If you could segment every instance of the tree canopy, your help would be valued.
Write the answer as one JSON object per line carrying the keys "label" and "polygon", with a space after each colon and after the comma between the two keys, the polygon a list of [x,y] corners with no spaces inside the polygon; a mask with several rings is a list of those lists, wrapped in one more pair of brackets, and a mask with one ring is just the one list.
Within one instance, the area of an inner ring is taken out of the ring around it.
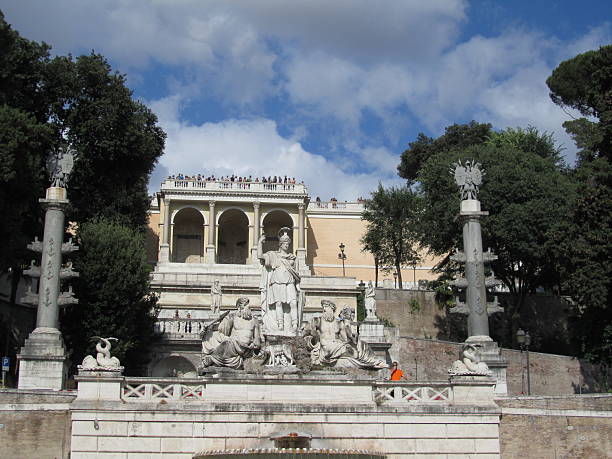
{"label": "tree canopy", "polygon": [[564,122],[564,128],[576,138],[578,146],[582,148],[579,158],[582,156],[582,151],[594,153],[612,160],[612,45],[602,46],[599,50],[588,51],[561,63],[554,70],[546,82],[550,90],[550,97],[556,105],[577,109],[583,116],[597,118],[598,122],[583,118]]}
{"label": "tree canopy", "polygon": [[409,143],[409,148],[401,154],[401,160],[398,170],[400,177],[407,179],[409,184],[414,183],[420,170],[430,157],[438,153],[459,149],[484,142],[488,137],[491,132],[491,124],[479,123],[472,121],[470,123],[461,125],[456,124],[446,127],[444,134],[436,139],[431,138],[422,133],[419,134],[416,141]]}
{"label": "tree canopy", "polygon": [[368,222],[365,235],[362,239],[364,249],[370,251],[376,259],[377,265],[385,269],[390,269],[390,265],[394,266],[398,276],[398,286],[402,288],[401,268],[418,262],[420,258],[418,253],[417,224],[421,210],[421,200],[409,187],[392,187],[385,189],[381,184],[365,204],[365,208],[362,218]]}
{"label": "tree canopy", "polygon": [[154,337],[153,330],[155,319],[154,311],[157,299],[149,293],[149,269],[142,234],[137,230],[110,220],[103,219],[85,223],[79,226],[77,240],[80,248],[74,262],[75,269],[81,273],[75,284],[75,294],[80,303],[66,310],[62,318],[61,325],[63,335],[69,347],[73,352],[72,360],[74,364],[79,364],[87,353],[91,353],[93,349],[90,336],[110,336],[118,338],[119,342],[113,346],[113,354],[119,358],[130,374],[137,374],[147,354],[148,348]]}
{"label": "tree canopy", "polygon": [[574,319],[571,326],[575,340],[580,344],[585,356],[608,365],[612,364],[612,310],[610,306],[612,279],[612,167],[612,44],[579,55],[561,63],[547,80],[552,100],[560,106],[575,108],[586,117],[565,122],[564,127],[573,137],[578,147],[578,166],[573,174],[578,186],[577,198],[557,236],[560,259],[559,268],[564,287],[574,301]]}
{"label": "tree canopy", "polygon": [[486,175],[480,190],[479,198],[483,207],[490,215],[482,219],[483,247],[492,249],[499,258],[491,265],[496,275],[513,294],[515,299],[512,311],[506,311],[511,317],[519,314],[526,294],[534,292],[537,287],[557,285],[559,281],[554,260],[556,252],[551,236],[567,213],[574,194],[572,183],[557,159],[558,151],[549,135],[539,133],[533,129],[525,130],[510,129],[491,135],[484,143],[450,151],[443,151],[431,157],[419,172],[418,179],[425,204],[420,224],[420,242],[437,255],[447,254],[457,247],[461,247],[461,228],[456,218],[460,205],[460,195],[449,171],[455,161],[466,159],[473,159],[481,163]]}
{"label": "tree canopy", "polygon": [[104,57],[98,54],[49,57],[49,46],[23,38],[7,24],[0,11],[0,208],[5,222],[0,229],[0,270],[10,269],[13,276],[13,302],[21,270],[34,256],[25,246],[36,236],[42,236],[43,210],[38,203],[49,183],[45,167],[47,154],[69,141],[78,154],[68,186],[69,207],[66,222],[76,223],[81,251],[75,264],[82,275],[75,290],[80,303],[67,311],[63,326],[77,357],[81,359],[88,339],[92,334],[116,336],[122,340],[117,352],[132,363],[152,334],[150,311],[155,302],[149,296],[148,269],[143,249],[149,202],[147,190],[148,178],[164,148],[165,134],[157,124],[157,118],[146,106],[134,99],[123,75],[114,72]]}

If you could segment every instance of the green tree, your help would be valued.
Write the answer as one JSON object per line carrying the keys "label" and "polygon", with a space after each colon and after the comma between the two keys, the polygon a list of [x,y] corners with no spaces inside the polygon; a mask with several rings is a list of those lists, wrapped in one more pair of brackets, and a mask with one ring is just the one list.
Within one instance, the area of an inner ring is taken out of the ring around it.
{"label": "green tree", "polygon": [[132,98],[132,93],[125,85],[125,76],[112,72],[110,66],[101,55],[93,54],[87,56],[71,57],[57,57],[50,62],[47,69],[48,90],[53,96],[51,107],[51,118],[58,129],[68,129],[68,135],[78,152],[73,175],[70,181],[70,199],[72,207],[69,217],[74,221],[83,222],[104,216],[135,227],[147,225],[149,200],[147,190],[148,178],[163,151],[165,134],[157,124],[157,118],[147,107]]}
{"label": "green tree", "polygon": [[[14,282],[18,282],[22,265],[28,262],[31,255],[27,253],[26,244],[41,232],[41,219],[38,210],[38,199],[44,195],[45,182],[44,165],[44,152],[50,143],[51,131],[46,124],[47,118],[45,97],[41,87],[45,67],[48,61],[48,46],[24,39],[5,22],[2,12],[0,12],[0,210],[4,221],[0,229],[0,271],[12,270]],[[11,296],[15,295],[14,289]]]}
{"label": "green tree", "polygon": [[470,123],[461,125],[455,124],[447,127],[443,135],[435,139],[429,137],[422,133],[419,134],[416,141],[409,143],[409,148],[401,154],[401,161],[398,167],[398,172],[401,177],[407,179],[409,184],[414,184],[420,170],[429,158],[438,153],[467,147],[471,145],[481,144],[486,140],[491,132],[491,124],[479,123],[472,121]]}
{"label": "green tree", "polygon": [[[13,288],[10,298],[14,298],[22,267],[34,256],[26,250],[26,244],[36,236],[41,236],[43,212],[38,202],[49,183],[44,165],[47,153],[69,140],[79,153],[67,190],[71,204],[66,218],[82,228],[102,217],[106,217],[136,230],[142,244],[144,240],[148,208],[147,183],[149,175],[163,151],[165,134],[157,124],[157,118],[149,109],[132,97],[132,93],[125,85],[125,76],[113,72],[104,58],[97,54],[76,57],[68,56],[49,57],[49,47],[23,38],[7,24],[0,12],[0,207],[5,223],[0,230],[0,270],[11,268]],[[101,287],[78,290],[83,305],[104,304],[110,297],[141,298],[147,293],[131,284],[122,282],[109,283]],[[91,333],[91,328],[68,330],[79,358]],[[79,261],[84,280],[93,283],[90,273],[97,261],[92,257]],[[139,336],[121,332],[126,340],[119,352],[142,346],[135,341]],[[152,330],[145,320],[139,323],[144,344]],[[79,233],[82,240],[88,243],[88,233]],[[138,271],[130,271],[135,276],[145,275]],[[134,354],[127,353],[127,360],[131,362]],[[92,311],[101,312],[101,307],[97,306]]]}
{"label": "green tree", "polygon": [[93,352],[93,345],[89,338],[93,336],[110,336],[118,338],[120,342],[113,346],[113,355],[117,356],[130,374],[138,374],[154,335],[156,297],[150,294],[149,281],[150,268],[147,261],[142,234],[138,231],[113,221],[103,219],[82,224],[78,229],[77,238],[80,249],[75,258],[74,266],[81,276],[74,282],[75,294],[79,299],[79,303],[66,310],[61,321],[62,331],[69,348],[73,350],[72,358],[73,364],[79,364],[87,353]]}
{"label": "green tree", "polygon": [[361,239],[362,251],[370,252],[374,259],[375,269],[375,287],[378,287],[378,278],[380,267],[388,266],[393,264],[393,260],[391,256],[391,252],[385,245],[386,241],[383,235],[384,231],[376,222],[372,222],[367,225],[365,233]]}
{"label": "green tree", "polygon": [[598,123],[584,118],[564,122],[565,129],[577,139],[578,146],[583,148],[579,153],[579,159],[589,159],[593,154],[612,159],[612,45],[606,45],[595,51],[589,51],[561,63],[552,73],[546,82],[550,90],[551,99],[559,106],[577,109],[583,116],[598,118]]}
{"label": "green tree", "polygon": [[[556,250],[552,235],[566,216],[574,195],[573,183],[557,160],[558,151],[548,134],[539,134],[536,144],[548,143],[548,154],[536,153],[537,148],[525,148],[525,143],[534,136],[534,130],[507,130],[492,136],[483,144],[437,154],[429,159],[419,173],[420,191],[424,198],[425,204],[420,226],[420,242],[437,255],[446,255],[457,247],[462,247],[460,225],[456,218],[460,205],[460,195],[449,170],[457,160],[473,159],[481,163],[486,174],[479,196],[483,209],[488,211],[490,215],[482,219],[483,245],[492,249],[499,258],[491,265],[497,277],[508,287],[514,298],[513,306],[505,312],[513,319],[515,329],[526,294],[534,292],[537,287],[557,285],[559,281],[555,259]],[[517,136],[524,138],[517,142]]]}
{"label": "green tree", "polygon": [[567,220],[557,236],[561,260],[560,267],[563,286],[573,299],[575,318],[571,324],[574,337],[588,358],[608,365],[612,364],[612,313],[610,293],[612,278],[612,164],[612,44],[584,53],[561,63],[547,80],[552,100],[560,106],[574,108],[586,117],[564,122],[564,128],[571,134],[579,149],[577,167],[574,173],[578,186],[577,198]]}
{"label": "green tree", "polygon": [[380,184],[378,189],[372,193],[371,199],[366,200],[364,213],[362,218],[368,222],[365,235],[363,240],[365,250],[374,250],[373,254],[378,257],[378,263],[382,263],[383,269],[391,269],[385,262],[390,259],[398,275],[398,283],[400,290],[402,286],[402,280],[401,267],[419,262],[420,257],[418,251],[417,226],[421,211],[421,200],[409,187],[391,187],[386,189]]}

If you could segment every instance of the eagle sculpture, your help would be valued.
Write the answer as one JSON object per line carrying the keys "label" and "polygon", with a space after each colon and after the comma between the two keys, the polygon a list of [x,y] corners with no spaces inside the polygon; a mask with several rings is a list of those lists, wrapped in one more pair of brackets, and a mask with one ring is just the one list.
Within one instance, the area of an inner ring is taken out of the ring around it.
{"label": "eagle sculpture", "polygon": [[477,195],[479,191],[479,187],[482,183],[482,179],[485,174],[480,168],[481,164],[476,162],[473,160],[466,160],[465,165],[460,161],[454,164],[454,168],[451,168],[451,174],[454,175],[455,183],[459,186],[462,200],[473,199],[477,199]]}

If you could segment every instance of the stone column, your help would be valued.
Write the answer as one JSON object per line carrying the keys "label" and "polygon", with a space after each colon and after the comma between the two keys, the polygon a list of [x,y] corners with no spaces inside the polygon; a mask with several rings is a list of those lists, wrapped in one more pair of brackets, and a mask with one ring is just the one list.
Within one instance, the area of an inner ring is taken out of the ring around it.
{"label": "stone column", "polygon": [[19,389],[41,389],[62,390],[67,373],[68,361],[61,333],[58,329],[60,305],[64,305],[77,303],[70,288],[66,293],[61,293],[61,278],[77,277],[78,273],[74,272],[70,267],[62,268],[62,253],[68,253],[78,249],[71,242],[63,243],[64,227],[64,209],[68,204],[65,188],[52,187],[47,189],[46,198],[39,201],[46,209],[43,242],[36,240],[27,247],[34,251],[42,253],[41,266],[37,267],[33,264],[25,274],[40,278],[38,295],[30,291],[22,301],[37,304],[37,313],[36,328],[26,340],[18,356],[20,363],[19,380],[18,385]]}
{"label": "stone column", "polygon": [[463,200],[461,204],[461,211],[460,216],[463,221],[463,237],[465,260],[465,271],[467,284],[466,291],[466,302],[469,309],[468,316],[468,340],[485,340],[490,341],[485,282],[481,231],[480,216],[488,214],[480,211],[480,202],[476,200]]}
{"label": "stone column", "polygon": [[67,200],[63,201],[45,199],[40,201],[46,209],[43,242],[43,248],[41,264],[41,275],[39,285],[39,299],[38,303],[36,327],[43,327],[57,329],[59,314],[58,297],[60,293],[60,281],[59,274],[62,261],[61,252],[64,230],[64,208],[67,204]]}
{"label": "stone column", "polygon": [[261,231],[260,226],[260,202],[256,201],[253,204],[254,213],[253,228],[253,235],[251,251],[251,257],[253,265],[260,265],[260,262],[257,256],[257,250]]}
{"label": "stone column", "polygon": [[306,250],[305,243],[306,239],[305,228],[305,204],[301,202],[298,206],[298,232],[297,249],[296,254],[298,262],[299,268],[301,274],[308,274],[309,272],[308,266],[306,264]]}
{"label": "stone column", "polygon": [[457,253],[451,257],[456,261],[465,263],[465,278],[459,278],[454,281],[455,285],[466,290],[466,302],[457,306],[460,312],[465,311],[468,316],[468,336],[466,343],[478,344],[480,357],[488,366],[496,380],[494,392],[499,395],[507,395],[506,371],[507,363],[501,354],[497,343],[493,341],[489,335],[488,315],[501,309],[494,303],[487,303],[486,292],[487,282],[491,285],[498,283],[494,278],[485,279],[484,272],[484,263],[494,261],[497,257],[489,251],[483,252],[482,243],[480,217],[488,215],[488,212],[482,212],[480,202],[476,199],[466,199],[461,201],[461,210],[459,215],[463,225],[463,233],[464,251]]}
{"label": "stone column", "polygon": [[207,263],[213,264],[216,263],[216,253],[215,244],[216,226],[215,201],[209,201],[209,215],[208,238],[208,245],[206,249],[207,257]]}
{"label": "stone column", "polygon": [[162,237],[159,254],[158,261],[161,263],[168,263],[170,260],[170,246],[169,242],[170,234],[170,199],[163,199],[164,221],[162,229]]}
{"label": "stone column", "polygon": [[298,204],[298,249],[305,249],[305,204]]}

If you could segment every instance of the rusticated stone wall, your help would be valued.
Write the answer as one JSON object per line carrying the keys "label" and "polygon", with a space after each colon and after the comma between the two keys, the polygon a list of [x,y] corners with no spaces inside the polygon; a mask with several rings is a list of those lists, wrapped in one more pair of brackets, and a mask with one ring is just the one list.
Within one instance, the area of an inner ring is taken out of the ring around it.
{"label": "rusticated stone wall", "polygon": [[[453,361],[457,359],[465,333],[461,332],[466,320],[464,315],[449,314],[436,303],[434,292],[390,289],[376,289],[377,315],[387,320],[396,328],[395,332],[399,337],[399,345],[395,345],[390,349],[391,358],[399,361],[404,370],[408,370],[412,378],[440,380],[447,378],[447,371]],[[534,311],[538,310],[537,319],[533,318],[534,328],[530,330],[536,342],[530,353],[531,394],[552,395],[600,392],[610,385],[610,371],[606,373],[596,366],[577,358],[559,354],[568,351],[566,323],[566,305],[562,299],[553,296],[535,295],[527,299],[526,320],[529,324]],[[507,377],[509,395],[527,394],[527,370],[526,353],[504,347],[501,352],[508,362]],[[490,323],[492,338],[500,334],[499,328],[504,325],[500,317],[493,316]],[[532,352],[539,345],[551,349],[551,353]],[[501,304],[510,300],[509,295],[500,295]],[[386,334],[390,337],[394,334],[389,329]]]}
{"label": "rusticated stone wall", "polygon": [[17,390],[0,390],[0,457],[15,459],[50,458],[70,458],[71,419],[70,402],[75,398],[75,394],[59,393],[48,391],[18,391]]}
{"label": "rusticated stone wall", "polygon": [[[530,352],[530,366],[531,394],[538,395],[551,395],[574,394],[592,392],[602,392],[602,377],[593,366],[574,357]],[[410,380],[443,380],[448,378],[448,371],[453,361],[457,359],[463,344],[435,340],[419,339],[400,336],[398,346],[391,349],[391,357],[399,362],[402,369],[408,372]],[[527,377],[526,354],[519,351],[508,349],[502,349],[502,354],[508,363],[507,374],[508,394],[513,395],[527,394]]]}
{"label": "rusticated stone wall", "polygon": [[530,457],[542,459],[573,458],[587,458],[591,459],[608,458],[612,448],[612,395],[608,394],[555,397],[533,397],[507,398],[496,400],[502,410],[500,429],[500,440],[502,457]]}

